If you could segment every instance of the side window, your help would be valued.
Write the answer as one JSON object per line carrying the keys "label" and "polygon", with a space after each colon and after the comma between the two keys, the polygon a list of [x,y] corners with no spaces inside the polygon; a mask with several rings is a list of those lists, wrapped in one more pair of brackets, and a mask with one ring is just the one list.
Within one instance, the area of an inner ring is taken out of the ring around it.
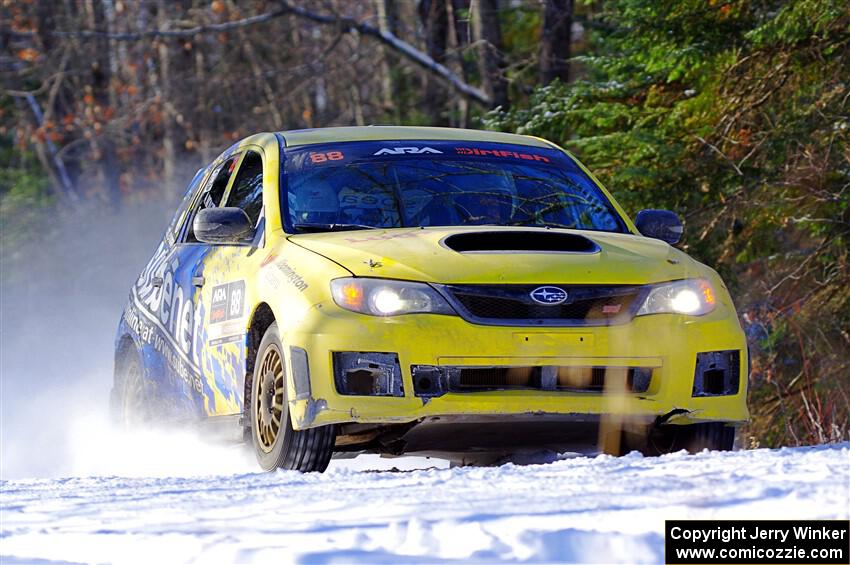
{"label": "side window", "polygon": [[173,243],[178,238],[192,202],[194,200],[201,183],[204,177],[205,169],[201,168],[194,176],[188,186],[184,196],[177,209],[168,228],[167,235],[169,243]]}
{"label": "side window", "polygon": [[249,218],[252,225],[256,227],[262,210],[263,200],[262,196],[263,170],[262,157],[256,152],[248,150],[243,160],[227,198],[226,207],[238,207],[244,210]]}
{"label": "side window", "polygon": [[[210,176],[203,190],[204,190],[190,217],[194,222],[194,216],[198,210],[216,207],[220,205],[229,181],[239,159],[240,155],[238,154],[229,158],[216,168]],[[191,222],[186,232],[185,242],[194,243],[198,242],[194,235],[192,223]]]}
{"label": "side window", "polygon": [[239,155],[234,155],[222,164],[213,175],[213,179],[205,195],[203,196],[200,208],[202,209],[216,207],[220,205],[230,178],[238,162]]}

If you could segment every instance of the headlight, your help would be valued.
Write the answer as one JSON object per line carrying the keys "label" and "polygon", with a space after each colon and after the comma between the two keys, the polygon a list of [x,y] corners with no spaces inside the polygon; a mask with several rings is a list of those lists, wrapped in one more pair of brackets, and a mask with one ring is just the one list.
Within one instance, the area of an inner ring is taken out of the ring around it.
{"label": "headlight", "polygon": [[714,290],[709,281],[702,279],[688,279],[657,285],[651,290],[638,312],[637,315],[664,313],[675,313],[699,316],[712,312],[716,306],[716,299]]}
{"label": "headlight", "polygon": [[343,309],[375,316],[391,316],[414,313],[428,313],[456,315],[456,313],[441,295],[427,284],[421,283],[369,278],[343,278],[331,280],[331,291],[335,303]]}

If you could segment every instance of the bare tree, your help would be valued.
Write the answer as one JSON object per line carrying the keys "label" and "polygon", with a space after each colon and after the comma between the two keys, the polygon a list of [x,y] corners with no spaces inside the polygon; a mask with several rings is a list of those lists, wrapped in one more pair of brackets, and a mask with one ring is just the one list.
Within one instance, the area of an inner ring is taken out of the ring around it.
{"label": "bare tree", "polygon": [[543,84],[547,84],[556,78],[565,83],[569,81],[570,75],[570,67],[569,63],[571,44],[571,30],[573,14],[573,0],[544,0],[544,11],[541,34],[539,56],[539,81]]}
{"label": "bare tree", "polygon": [[[474,71],[474,65],[467,59],[466,54],[470,46],[470,39],[469,0],[451,0],[447,5],[449,12],[449,20],[451,31],[450,36],[453,41],[452,54],[463,81],[468,83]],[[466,98],[458,97],[456,101],[458,112],[458,127],[467,127],[469,119],[469,102]]]}
{"label": "bare tree", "polygon": [[[446,53],[448,34],[448,16],[446,0],[421,0],[419,7],[419,13],[425,32],[426,53],[436,62],[442,64],[446,64]],[[437,82],[436,77],[427,76],[426,83],[424,105],[434,125],[448,126],[448,118],[445,113],[448,99],[444,88]]]}
{"label": "bare tree", "polygon": [[[172,90],[176,85],[171,70],[171,50],[168,42],[163,40],[158,42],[157,48],[158,62],[158,74],[156,68],[151,68],[151,78],[156,81],[154,86],[161,112],[163,127],[162,141],[164,186],[171,186],[175,180],[176,164],[176,130],[174,106],[171,101],[172,97]],[[167,0],[158,0],[157,9],[157,23],[161,29],[167,28],[169,19],[167,12]]]}
{"label": "bare tree", "polygon": [[[384,45],[380,45],[381,59],[381,83],[382,105],[385,111],[392,114],[395,121],[400,122],[404,114],[402,106],[396,103],[399,97],[399,92],[402,86],[398,83],[402,77],[399,71],[397,54]],[[375,0],[379,31],[398,36],[397,23],[397,6],[395,0]]]}
{"label": "bare tree", "polygon": [[501,28],[499,17],[498,0],[473,0],[474,7],[473,28],[480,52],[479,63],[480,71],[485,88],[494,106],[506,109],[508,105],[508,85],[504,70],[504,63],[502,52]]}
{"label": "bare tree", "polygon": [[[133,2],[111,0],[35,1],[3,5],[14,24],[0,30],[3,89],[15,101],[0,112],[0,128],[32,148],[57,195],[69,203],[74,196],[100,195],[115,202],[130,194],[135,198],[173,194],[192,172],[233,142],[251,132],[352,124],[422,122],[422,109],[431,124],[465,125],[472,110],[489,110],[498,96],[503,106],[507,99],[497,12],[479,13],[479,0],[426,0],[420,4],[401,0],[377,0],[355,3],[344,0],[267,1],[267,11],[255,13],[236,0],[148,0]],[[477,73],[475,57],[487,52],[486,74]],[[489,24],[471,29],[476,18]]]}
{"label": "bare tree", "polygon": [[[92,142],[94,153],[100,165],[100,180],[104,193],[113,207],[118,208],[121,203],[120,183],[119,178],[120,174],[116,156],[114,142],[109,133],[103,126],[108,109],[116,107],[117,103],[114,91],[111,87],[112,73],[115,66],[112,60],[114,53],[107,37],[97,39],[95,46],[95,56],[90,63],[92,99],[92,110],[95,127]],[[109,28],[109,12],[113,9],[109,0],[94,0],[89,7],[91,24],[97,28]]]}

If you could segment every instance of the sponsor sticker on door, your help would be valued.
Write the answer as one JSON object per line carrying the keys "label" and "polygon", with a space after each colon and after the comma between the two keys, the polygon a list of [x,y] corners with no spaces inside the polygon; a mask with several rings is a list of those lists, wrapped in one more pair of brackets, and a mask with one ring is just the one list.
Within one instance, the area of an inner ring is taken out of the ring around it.
{"label": "sponsor sticker on door", "polygon": [[244,315],[245,284],[244,280],[239,280],[215,286],[212,291],[211,307],[210,309],[209,344],[213,346],[236,341],[242,339],[244,332],[244,325],[243,321]]}

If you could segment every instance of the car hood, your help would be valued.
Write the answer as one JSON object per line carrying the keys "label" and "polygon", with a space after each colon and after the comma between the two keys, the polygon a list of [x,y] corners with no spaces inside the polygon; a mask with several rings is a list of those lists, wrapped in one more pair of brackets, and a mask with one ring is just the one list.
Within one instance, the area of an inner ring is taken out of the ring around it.
{"label": "car hood", "polygon": [[336,262],[357,276],[389,278],[451,284],[480,283],[644,284],[700,275],[705,268],[682,252],[661,241],[630,234],[558,229],[486,226],[444,228],[402,228],[305,234],[289,236],[291,242]]}

